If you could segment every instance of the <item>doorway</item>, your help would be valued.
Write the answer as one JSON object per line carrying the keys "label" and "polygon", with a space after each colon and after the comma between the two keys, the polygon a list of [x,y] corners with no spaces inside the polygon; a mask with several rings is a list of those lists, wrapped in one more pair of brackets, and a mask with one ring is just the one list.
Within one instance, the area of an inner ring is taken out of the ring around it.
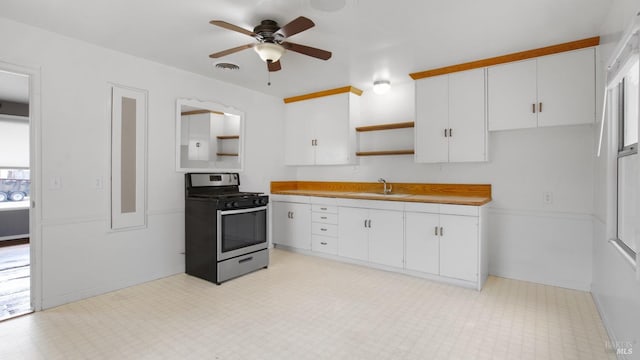
{"label": "doorway", "polygon": [[0,321],[34,311],[31,290],[32,285],[31,236],[31,203],[32,199],[31,188],[32,132],[30,110],[30,75],[5,69],[0,65]]}

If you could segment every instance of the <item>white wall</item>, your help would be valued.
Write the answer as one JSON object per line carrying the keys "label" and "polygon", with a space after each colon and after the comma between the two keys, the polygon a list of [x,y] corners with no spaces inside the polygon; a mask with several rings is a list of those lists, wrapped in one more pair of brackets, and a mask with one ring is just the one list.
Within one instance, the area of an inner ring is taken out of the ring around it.
{"label": "white wall", "polygon": [[[605,130],[602,155],[596,159],[594,172],[594,200],[595,208],[593,258],[593,276],[592,293],[602,318],[612,340],[620,343],[624,347],[631,342],[633,353],[626,359],[640,359],[640,281],[636,277],[636,271],[607,240],[615,235],[615,177],[611,176],[615,171],[615,152],[610,152],[611,133]],[[640,9],[640,2],[633,0],[613,0],[611,10],[601,30],[601,61],[598,67],[598,72],[603,80],[607,61],[612,55],[613,49]]]}
{"label": "white wall", "polygon": [[29,168],[29,120],[17,119],[0,115],[0,166],[4,167]]}
{"label": "white wall", "polygon": [[[184,192],[183,175],[175,172],[175,107],[177,97],[195,98],[237,107],[246,113],[246,155],[245,170],[241,176],[244,190],[269,191],[269,180],[292,178],[296,172],[281,166],[282,148],[270,144],[281,144],[283,106],[281,100],[194,74],[64,37],[53,33],[0,18],[0,61],[41,69],[41,122],[42,140],[41,167],[42,192],[38,203],[42,208],[42,303],[45,308],[184,271],[184,219]],[[109,82],[148,90],[148,227],[142,230],[113,232],[108,231],[109,177],[109,128],[107,87]],[[55,190],[50,186],[53,178],[59,178],[61,187]],[[105,184],[96,189],[97,178]]]}
{"label": "white wall", "polygon": [[[375,181],[381,176],[391,182],[470,183],[492,183],[493,201],[490,205],[490,273],[494,275],[584,290],[590,290],[592,241],[591,227],[593,208],[593,125],[583,125],[510,131],[492,132],[489,136],[489,163],[415,164],[412,156],[372,157],[362,158],[357,166],[299,167],[296,178],[303,180]],[[361,100],[363,122],[368,124],[409,121],[414,119],[414,83],[393,84],[391,92],[386,95],[377,95],[370,91],[365,91]],[[553,204],[544,204],[543,192],[553,192]],[[388,142],[396,142],[405,135],[388,132],[387,137],[395,137]],[[383,143],[384,137],[379,135],[380,147],[398,145]],[[368,133],[359,134],[362,141]]]}

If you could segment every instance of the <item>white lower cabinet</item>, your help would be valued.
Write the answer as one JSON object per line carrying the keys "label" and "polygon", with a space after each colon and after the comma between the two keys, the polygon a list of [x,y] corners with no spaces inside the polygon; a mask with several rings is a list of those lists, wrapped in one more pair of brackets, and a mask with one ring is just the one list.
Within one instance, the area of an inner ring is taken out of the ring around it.
{"label": "white lower cabinet", "polygon": [[297,196],[286,196],[286,201],[277,201],[283,197],[274,195],[272,205],[273,240],[275,244],[356,261],[396,268],[396,271],[481,289],[488,274],[486,240],[484,235],[486,216],[484,207],[472,206],[344,199],[327,199],[302,197],[301,203],[289,202]]}
{"label": "white lower cabinet", "polygon": [[369,261],[373,263],[402,268],[404,261],[403,257],[404,249],[403,239],[404,235],[404,231],[403,212],[386,210],[369,210]]}
{"label": "white lower cabinet", "polygon": [[439,275],[440,263],[440,255],[439,221],[440,215],[436,214],[412,212],[406,212],[405,217],[406,251],[406,260],[405,265],[406,269]]}
{"label": "white lower cabinet", "polygon": [[312,213],[311,216],[312,220],[311,227],[312,247],[312,251],[335,255],[337,254],[337,249],[338,243],[337,239],[338,233],[338,228],[337,207],[324,204],[311,204]]}
{"label": "white lower cabinet", "polygon": [[311,205],[302,203],[283,202],[275,201],[272,204],[272,213],[273,244],[284,245],[300,249],[311,250],[311,234],[310,230],[311,224]]}
{"label": "white lower cabinet", "polygon": [[338,211],[338,221],[340,224],[338,232],[338,255],[345,257],[364,261],[368,260],[369,245],[368,242],[368,230],[367,226],[369,209],[340,207]]}
{"label": "white lower cabinet", "polygon": [[440,226],[441,230],[440,241],[440,275],[453,278],[475,282],[478,278],[478,256],[479,228],[478,217],[461,216],[453,215],[440,215]]}
{"label": "white lower cabinet", "polygon": [[476,281],[478,277],[478,217],[410,212],[406,212],[406,268],[412,270],[468,281]]}
{"label": "white lower cabinet", "polygon": [[403,213],[399,211],[341,207],[338,209],[339,227],[338,255],[350,258],[399,268],[403,268]]}

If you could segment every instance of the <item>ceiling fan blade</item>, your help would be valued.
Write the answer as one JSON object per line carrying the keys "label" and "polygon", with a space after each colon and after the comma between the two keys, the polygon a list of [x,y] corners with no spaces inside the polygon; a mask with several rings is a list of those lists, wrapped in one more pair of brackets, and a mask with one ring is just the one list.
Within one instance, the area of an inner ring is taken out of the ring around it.
{"label": "ceiling fan blade", "polygon": [[235,31],[255,38],[256,34],[252,31],[250,31],[235,25],[219,20],[213,20],[209,23],[229,30]]}
{"label": "ceiling fan blade", "polygon": [[276,33],[282,35],[286,38],[290,37],[296,34],[306,30],[314,26],[315,26],[314,22],[306,17],[300,16],[287,24],[280,28]]}
{"label": "ceiling fan blade", "polygon": [[320,49],[298,44],[293,43],[289,42],[283,42],[281,45],[285,47],[285,49],[300,53],[306,55],[317,58],[323,60],[327,60],[331,58],[332,54],[331,52]]}
{"label": "ceiling fan blade", "polygon": [[246,49],[254,47],[257,44],[253,43],[252,44],[248,44],[232,48],[222,51],[215,53],[209,55],[210,58],[217,58],[232,54],[240,51]]}
{"label": "ceiling fan blade", "polygon": [[267,63],[268,71],[273,72],[281,70],[281,64],[279,60],[275,62],[269,62]]}

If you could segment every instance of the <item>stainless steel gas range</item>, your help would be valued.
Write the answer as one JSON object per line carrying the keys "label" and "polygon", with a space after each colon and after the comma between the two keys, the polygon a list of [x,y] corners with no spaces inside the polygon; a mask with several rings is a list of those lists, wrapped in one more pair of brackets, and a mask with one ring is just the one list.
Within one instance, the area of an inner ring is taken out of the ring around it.
{"label": "stainless steel gas range", "polygon": [[268,266],[269,262],[267,236],[267,212],[268,196],[258,193],[239,192],[239,173],[187,173],[185,177],[185,239],[186,273],[219,284],[225,281]]}

